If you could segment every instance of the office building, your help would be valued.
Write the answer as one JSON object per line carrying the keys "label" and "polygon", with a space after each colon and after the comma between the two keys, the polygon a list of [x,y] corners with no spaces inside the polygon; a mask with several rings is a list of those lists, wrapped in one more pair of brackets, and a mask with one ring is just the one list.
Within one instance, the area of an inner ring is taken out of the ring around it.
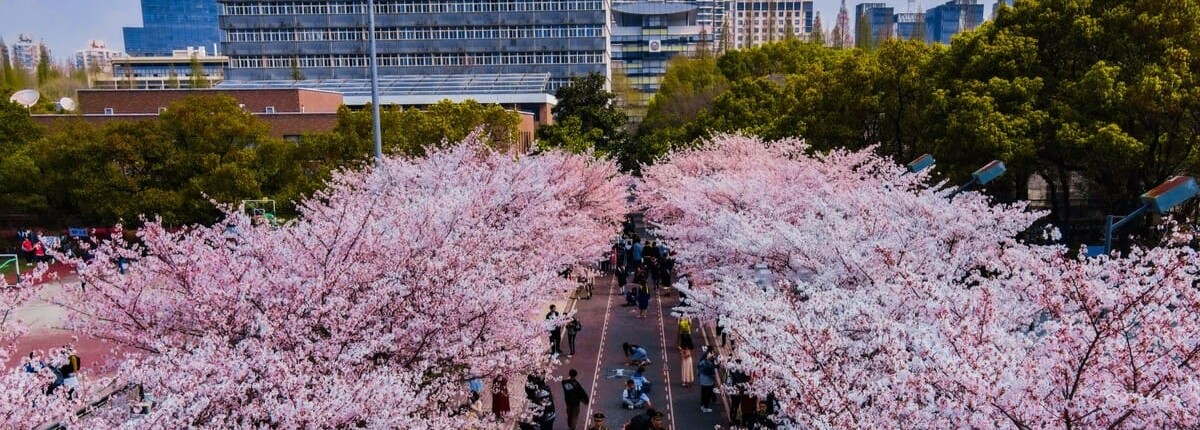
{"label": "office building", "polygon": [[36,69],[41,60],[41,50],[44,45],[40,42],[34,42],[32,36],[25,34],[18,35],[18,41],[11,46],[12,54],[12,63],[14,67],[20,68],[29,71]]}
{"label": "office building", "polygon": [[[607,76],[609,67],[609,0],[449,0],[433,1],[378,2],[375,11],[379,74],[385,76],[548,73],[550,91],[568,83],[571,77],[597,73]],[[219,25],[223,32],[222,53],[230,58],[227,78],[237,80],[336,79],[361,79],[369,77],[368,17],[365,2],[342,0],[283,2],[259,0],[221,0]]]}
{"label": "office building", "polygon": [[128,54],[136,56],[171,56],[173,51],[190,47],[203,47],[215,51],[220,38],[220,33],[217,21],[219,8],[216,0],[141,0],[143,27],[123,27],[125,49]]}
{"label": "office building", "polygon": [[898,38],[905,40],[915,40],[926,41],[925,18],[925,13],[899,13],[894,15],[895,27],[895,33]]}
{"label": "office building", "polygon": [[[211,55],[202,47],[174,50],[170,56],[131,57],[127,56],[112,60],[113,70],[111,75],[94,79],[91,88],[104,89],[155,89],[192,88],[199,84],[200,88],[212,87],[223,80],[225,67],[229,61],[228,57]],[[197,70],[200,74],[193,80],[193,75]]]}
{"label": "office building", "polygon": [[695,55],[702,45],[712,50],[714,37],[698,24],[699,8],[694,2],[619,1],[613,4],[612,50],[612,69],[614,73],[622,73],[633,88],[640,94],[635,100],[627,100],[630,116],[637,120],[653,95],[657,91],[670,59],[677,55]]}
{"label": "office building", "polygon": [[76,51],[74,63],[76,69],[84,71],[90,74],[106,73],[111,74],[113,70],[112,65],[113,60],[123,57],[122,53],[108,49],[106,42],[99,40],[89,40],[87,48]]}
{"label": "office building", "polygon": [[[865,26],[870,37],[871,46],[876,46],[884,40],[894,37],[895,33],[894,29],[895,25],[894,8],[890,7],[883,3],[862,3],[855,6],[856,34],[856,38],[861,37],[858,33]],[[866,42],[859,41],[859,45]]]}
{"label": "office building", "polygon": [[725,42],[735,49],[741,49],[786,39],[790,37],[805,38],[812,30],[814,13],[812,0],[792,1],[774,1],[770,0],[748,1],[736,0],[730,2],[726,15],[730,22],[730,35],[721,35],[731,39]]}
{"label": "office building", "polygon": [[9,47],[4,41],[2,37],[0,37],[0,66],[11,67],[11,63]]}
{"label": "office building", "polygon": [[948,44],[954,35],[977,28],[984,20],[984,5],[979,3],[979,0],[953,0],[926,11],[925,18],[926,41]]}

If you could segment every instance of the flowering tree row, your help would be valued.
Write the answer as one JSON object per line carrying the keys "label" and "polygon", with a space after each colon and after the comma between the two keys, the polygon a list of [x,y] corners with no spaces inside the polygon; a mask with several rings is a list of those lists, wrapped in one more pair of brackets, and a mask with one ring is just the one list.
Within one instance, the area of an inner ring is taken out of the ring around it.
{"label": "flowering tree row", "polygon": [[[388,159],[378,168],[337,174],[328,188],[301,204],[301,217],[279,228],[261,225],[231,210],[223,223],[171,232],[154,221],[138,232],[139,244],[114,239],[97,248],[95,262],[80,270],[87,291],[68,291],[61,300],[71,309],[71,328],[137,351],[116,370],[118,379],[140,383],[157,404],[148,415],[131,421],[126,410],[105,409],[85,418],[90,426],[254,428],[509,428],[515,416],[498,423],[465,413],[468,379],[547,372],[545,328],[531,318],[546,299],[566,286],[555,274],[562,268],[601,255],[624,213],[627,182],[612,163],[555,152],[515,159],[470,140],[464,144],[434,151],[420,159]],[[132,261],[125,273],[108,263],[120,257]]]}
{"label": "flowering tree row", "polygon": [[[671,154],[668,162],[646,168],[638,199],[695,283],[688,291],[693,311],[719,319],[736,340],[725,364],[744,369],[755,378],[748,389],[758,394],[774,393],[781,401],[780,419],[798,428],[992,428],[1188,427],[1198,425],[1195,359],[1200,332],[1200,300],[1194,287],[1200,268],[1194,249],[1171,244],[1133,252],[1127,257],[1086,260],[1070,257],[1063,246],[1034,246],[1017,239],[1042,215],[1021,205],[991,205],[982,194],[966,193],[949,200],[947,191],[868,151],[835,151],[814,156],[801,141],[764,142],[751,137],[719,136],[700,148]],[[764,264],[770,272],[767,278],[753,267]]]}

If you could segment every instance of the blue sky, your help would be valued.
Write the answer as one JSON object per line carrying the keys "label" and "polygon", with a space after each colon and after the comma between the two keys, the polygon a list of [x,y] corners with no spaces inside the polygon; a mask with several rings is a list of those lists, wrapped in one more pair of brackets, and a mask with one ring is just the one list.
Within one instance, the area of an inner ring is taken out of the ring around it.
{"label": "blue sky", "polygon": [[[90,39],[104,39],[112,50],[123,50],[122,26],[141,26],[140,0],[0,0],[0,34],[7,44],[15,42],[19,33],[30,33],[36,40],[41,39],[50,47],[55,58],[64,59],[73,56],[75,51],[83,48]],[[832,29],[841,0],[815,0],[815,7],[820,12],[825,30]],[[908,4],[906,0],[883,0],[900,12],[905,11]],[[917,3],[925,9],[945,1],[923,0]],[[853,15],[854,4],[865,2],[861,0],[847,0],[847,6]],[[985,13],[990,16],[993,0],[982,0],[986,7]]]}

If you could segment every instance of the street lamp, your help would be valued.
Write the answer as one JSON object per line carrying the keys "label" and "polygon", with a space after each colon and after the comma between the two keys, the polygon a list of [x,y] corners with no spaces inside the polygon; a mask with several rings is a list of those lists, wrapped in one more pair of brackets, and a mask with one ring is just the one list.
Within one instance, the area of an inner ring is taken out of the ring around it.
{"label": "street lamp", "polygon": [[907,169],[909,173],[917,173],[926,169],[933,165],[936,161],[931,154],[925,154],[907,164]]}
{"label": "street lamp", "polygon": [[961,186],[948,196],[951,198],[975,185],[985,185],[1006,172],[1006,166],[1002,161],[994,160],[972,173],[972,179]]}
{"label": "street lamp", "polygon": [[370,71],[374,146],[375,158],[377,167],[381,166],[383,159],[381,137],[380,112],[378,88],[378,75],[375,24],[374,0],[367,0],[368,10]]}
{"label": "street lamp", "polygon": [[1195,178],[1188,176],[1175,176],[1141,195],[1142,206],[1125,216],[1107,215],[1104,235],[1104,244],[1088,246],[1087,256],[1108,255],[1111,251],[1112,234],[1119,228],[1148,211],[1157,214],[1162,214],[1196,196],[1200,191]]}

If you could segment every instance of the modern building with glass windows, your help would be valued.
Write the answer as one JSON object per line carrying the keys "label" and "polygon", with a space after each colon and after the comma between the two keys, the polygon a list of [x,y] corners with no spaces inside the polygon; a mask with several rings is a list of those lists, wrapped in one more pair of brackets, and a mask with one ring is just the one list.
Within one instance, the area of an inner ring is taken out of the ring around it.
{"label": "modern building with glass windows", "polygon": [[[609,38],[609,0],[379,0],[375,6],[379,72],[381,76],[476,74],[549,73],[550,91],[568,83],[571,77],[597,73],[608,75],[610,57]],[[219,26],[223,32],[222,53],[231,59],[226,78],[233,80],[328,79],[359,79],[369,77],[368,19],[365,0],[292,1],[266,0],[220,0]]]}
{"label": "modern building with glass windows", "polygon": [[905,13],[898,13],[894,15],[895,27],[895,33],[898,38],[905,40],[917,40],[924,41],[926,37],[924,13],[914,13],[909,12]]}
{"label": "modern building with glass windows", "polygon": [[613,4],[612,53],[612,68],[614,73],[622,73],[627,77],[629,84],[642,96],[635,100],[629,100],[632,109],[631,116],[637,117],[642,108],[647,106],[650,98],[657,91],[670,59],[677,55],[694,55],[702,44],[713,49],[713,34],[698,23],[700,9],[695,2],[686,1],[676,2],[618,1]]}
{"label": "modern building with glass windows", "polygon": [[855,26],[856,38],[858,30],[864,24],[859,22],[865,19],[865,25],[869,28],[869,32],[873,46],[877,45],[884,40],[894,37],[894,8],[888,6],[884,3],[862,3],[855,6],[855,12],[856,28]]}
{"label": "modern building with glass windows", "polygon": [[925,16],[926,41],[948,44],[954,35],[977,28],[984,21],[984,5],[977,0],[952,0],[934,8],[927,10]]}
{"label": "modern building with glass windows", "polygon": [[143,27],[123,27],[125,53],[136,56],[172,56],[172,51],[192,47],[204,47],[209,50],[215,50],[220,38],[220,32],[217,21],[219,8],[216,0],[141,0]]}

